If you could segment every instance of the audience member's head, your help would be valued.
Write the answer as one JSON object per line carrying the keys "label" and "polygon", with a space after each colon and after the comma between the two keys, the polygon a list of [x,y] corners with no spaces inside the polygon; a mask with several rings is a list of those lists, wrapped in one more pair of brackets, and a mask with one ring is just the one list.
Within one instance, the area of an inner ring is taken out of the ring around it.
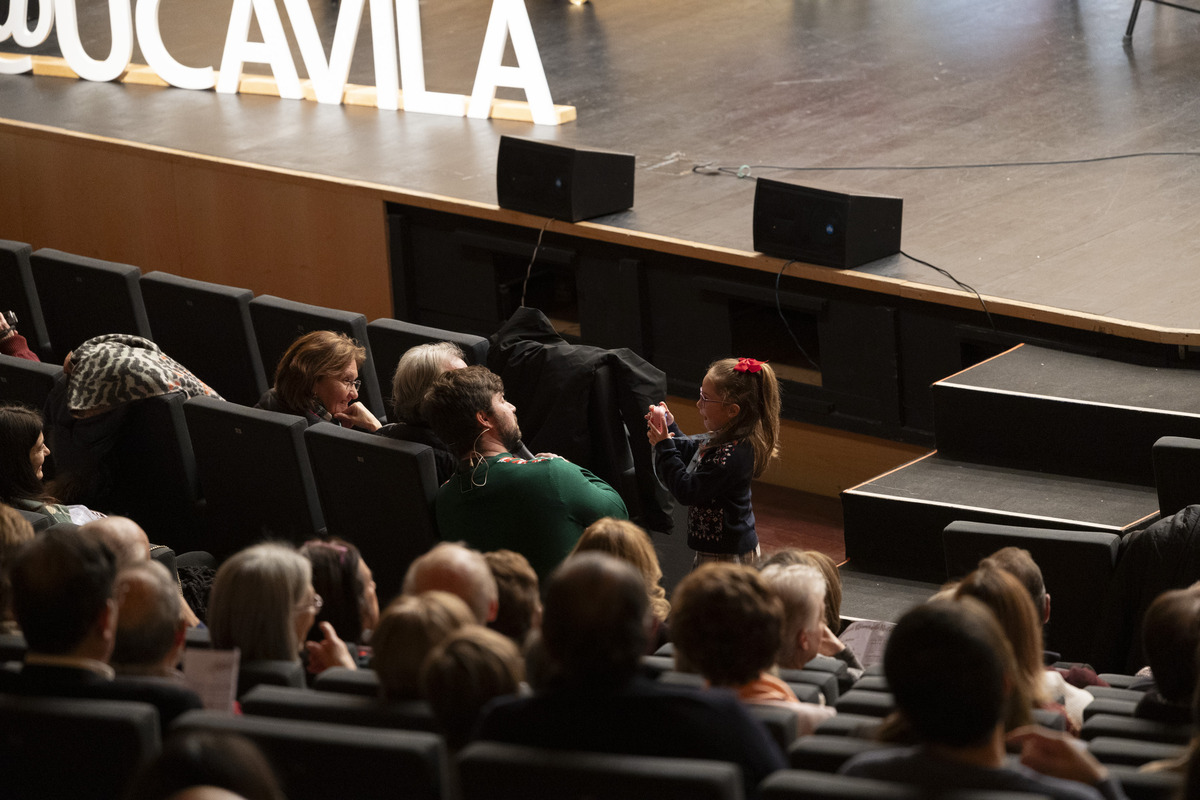
{"label": "audience member's head", "polygon": [[643,577],[652,612],[660,623],[665,621],[670,613],[671,607],[661,582],[663,576],[657,555],[649,536],[644,529],[632,522],[604,516],[584,530],[572,553],[591,552],[603,552],[630,563]]}
{"label": "audience member's head", "polygon": [[485,625],[496,618],[499,610],[498,589],[490,568],[481,554],[460,544],[452,543],[440,543],[414,561],[407,571],[403,586],[403,594],[416,595],[432,590],[444,591],[458,596],[469,606],[479,623]]}
{"label": "audience member's head", "polygon": [[0,404],[0,501],[8,503],[24,499],[47,500],[43,481],[43,462],[49,452],[43,436],[43,418],[40,412],[17,404]]}
{"label": "audience member's head", "polygon": [[[500,419],[494,403],[505,394],[502,379],[483,366],[475,365],[461,369],[444,372],[434,380],[424,398],[419,412],[436,434],[461,461],[476,451],[476,443],[489,426],[506,422]],[[510,450],[515,448],[520,439],[520,432],[513,419],[512,428],[497,429],[496,435]]]}
{"label": "audience member's head", "polygon": [[842,588],[841,577],[836,562],[829,556],[819,551],[788,548],[775,553],[760,564],[760,568],[777,565],[782,566],[801,564],[814,567],[820,571],[825,580],[826,588],[824,603],[823,622],[835,634],[841,631],[841,616]]}
{"label": "audience member's head", "polygon": [[552,575],[547,584],[541,635],[541,641],[558,679],[566,683],[597,689],[626,683],[635,676],[641,656],[646,652],[653,623],[642,578],[630,564],[601,553],[582,553],[565,561]]}
{"label": "audience member's head", "polygon": [[1018,677],[1032,703],[1042,704],[1047,701],[1044,679],[1044,667],[1041,623],[1028,592],[1012,574],[995,566],[983,566],[963,578],[955,592],[957,598],[972,597],[980,601],[992,611],[1008,639],[1018,666]]}
{"label": "audience member's head", "polygon": [[16,628],[15,619],[13,615],[11,597],[11,586],[8,573],[11,564],[22,548],[34,539],[34,531],[31,523],[15,509],[9,506],[0,504],[0,633],[13,632]]}
{"label": "audience member's head", "polygon": [[824,577],[817,568],[803,564],[785,566],[777,564],[765,567],[761,572],[762,579],[776,592],[783,604],[784,622],[782,641],[777,660],[778,665],[785,668],[802,668],[818,653],[821,641],[825,607],[826,586]]}
{"label": "audience member's head", "polygon": [[425,424],[420,409],[424,396],[435,379],[444,372],[465,368],[464,353],[457,345],[449,342],[440,342],[413,346],[402,355],[394,372],[392,386],[393,412],[397,421],[413,425]]}
{"label": "audience member's head", "polygon": [[1039,618],[1044,623],[1049,621],[1050,613],[1050,597],[1045,588],[1042,572],[1028,550],[1010,545],[981,560],[979,566],[990,565],[1004,570],[1015,576],[1029,594]]}
{"label": "audience member's head", "polygon": [[120,674],[170,675],[177,665],[185,645],[186,624],[177,583],[162,564],[149,560],[128,565],[117,574],[116,584],[119,609],[115,643],[111,659],[114,669]]}
{"label": "audience member's head", "polygon": [[920,605],[904,614],[890,634],[884,657],[884,672],[901,715],[921,743],[955,747],[977,746],[991,740],[1007,714],[1010,687],[1014,682],[1015,665],[1010,646],[993,613],[970,597],[954,601],[935,601]]}
{"label": "audience member's head", "polygon": [[747,566],[728,563],[710,563],[701,566],[686,576],[676,588],[672,598],[672,634],[678,668],[697,671],[715,686],[740,687],[755,680],[775,663],[781,644],[784,614],[782,601],[756,570]]}
{"label": "audience member's head", "polygon": [[495,619],[488,623],[490,628],[503,634],[519,645],[524,645],[530,631],[540,626],[542,611],[538,577],[526,558],[519,553],[509,550],[498,550],[482,554],[496,582],[498,590],[498,611]]}
{"label": "audience member's head", "polygon": [[384,698],[390,701],[417,699],[420,695],[420,671],[425,659],[433,648],[453,632],[464,626],[476,624],[476,619],[465,603],[459,597],[442,591],[432,590],[416,595],[403,595],[394,600],[382,613],[372,638],[373,657],[372,666],[378,676]]}
{"label": "audience member's head", "polygon": [[1159,694],[1173,704],[1188,705],[1197,687],[1197,648],[1200,644],[1200,582],[1187,588],[1168,591],[1158,596],[1146,611],[1142,626],[1143,647]]}
{"label": "audience member's head", "polygon": [[116,572],[115,561],[110,551],[95,538],[81,534],[78,529],[51,528],[26,545],[16,558],[10,571],[14,611],[31,652],[43,654],[83,656],[106,662],[111,654],[117,612],[113,594]]}
{"label": "audience member's head", "polygon": [[493,698],[517,693],[523,679],[524,667],[520,650],[512,640],[496,631],[476,625],[470,625],[454,631],[432,651],[424,662],[421,678],[423,695],[433,708],[449,747],[453,750],[463,747],[470,737],[482,708]]}
{"label": "audience member's head", "polygon": [[347,642],[364,642],[363,633],[374,628],[379,617],[379,605],[372,573],[355,545],[338,537],[327,540],[309,540],[300,549],[300,554],[308,559],[312,566],[312,581],[314,589],[323,600],[323,604],[314,624],[307,634],[308,639],[320,641],[325,638],[319,627],[321,622],[330,622],[339,638]]}
{"label": "audience member's head", "polygon": [[79,529],[85,534],[95,536],[107,546],[114,556],[119,570],[136,563],[150,559],[150,543],[147,534],[134,520],[119,516],[111,516],[89,522]]}
{"label": "audience member's head", "polygon": [[288,545],[279,543],[263,543],[243,550],[226,560],[217,571],[210,595],[208,621],[212,646],[219,649],[241,648],[241,663],[262,660],[298,660],[300,646],[319,609],[318,597],[312,587],[310,562]]}
{"label": "audience member's head", "polygon": [[248,739],[238,734],[216,731],[192,730],[172,733],[165,739],[161,753],[144,767],[134,779],[127,795],[127,800],[165,800],[193,787],[214,787],[226,790],[246,800],[284,800],[284,795],[270,764],[256,745]]}
{"label": "audience member's head", "polygon": [[344,412],[347,405],[357,398],[357,390],[349,391],[345,381],[358,379],[358,371],[366,360],[366,349],[345,334],[331,331],[312,331],[297,338],[288,348],[280,359],[275,372],[274,389],[282,405],[296,413],[304,413],[314,409],[314,399],[332,414]]}

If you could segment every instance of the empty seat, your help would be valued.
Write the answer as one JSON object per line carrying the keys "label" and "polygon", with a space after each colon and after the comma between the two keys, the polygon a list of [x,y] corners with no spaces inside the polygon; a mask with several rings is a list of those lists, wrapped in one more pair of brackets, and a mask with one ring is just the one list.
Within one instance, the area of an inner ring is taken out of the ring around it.
{"label": "empty seat", "polygon": [[764,800],[915,800],[921,796],[917,789],[902,784],[865,778],[854,778],[811,771],[791,769],[776,772],[766,778],[760,786],[760,797]]}
{"label": "empty seat", "polygon": [[781,751],[786,753],[791,744],[796,740],[798,733],[798,722],[795,712],[785,707],[761,703],[746,703],[745,707],[753,717],[759,720],[764,725],[774,741],[778,744]]}
{"label": "empty seat", "polygon": [[1121,716],[1133,716],[1137,706],[1136,701],[1107,698],[1097,698],[1083,708],[1084,721],[1097,714],[1109,714]]}
{"label": "empty seat", "polygon": [[844,712],[840,710],[837,715],[819,724],[815,730],[815,734],[861,738],[870,738],[874,733],[883,720],[880,716]]}
{"label": "empty seat", "polygon": [[61,363],[66,354],[83,342],[98,335],[116,333],[132,334],[153,340],[139,285],[140,270],[134,266],[74,255],[43,247],[31,255],[30,261],[55,361]]}
{"label": "empty seat", "polygon": [[298,416],[250,408],[206,397],[194,397],[183,404],[205,503],[209,547],[204,548],[221,558],[265,538],[280,538],[298,544],[323,532],[323,522],[309,460],[304,443],[305,420]]}
{"label": "empty seat", "polygon": [[263,366],[268,375],[274,375],[279,360],[290,345],[301,335],[318,330],[328,330],[347,334],[366,349],[366,360],[359,369],[359,378],[362,382],[359,400],[382,421],[387,413],[376,373],[364,315],[287,300],[270,295],[260,295],[250,302],[251,315]]}
{"label": "empty seat", "polygon": [[1192,726],[1187,723],[1166,723],[1153,720],[1107,714],[1096,714],[1087,719],[1081,729],[1080,738],[1087,740],[1105,736],[1171,744],[1185,744],[1189,742],[1192,732]]}
{"label": "empty seat", "polygon": [[273,660],[264,659],[245,662],[239,665],[238,680],[236,694],[239,699],[257,687],[266,686],[295,688],[299,689],[305,686],[305,669],[300,661]]}
{"label": "empty seat", "polygon": [[9,403],[19,403],[39,410],[43,408],[48,397],[62,371],[61,367],[51,363],[42,363],[0,354],[0,400]]}
{"label": "empty seat", "polygon": [[816,655],[804,666],[804,670],[826,672],[833,674],[837,678],[838,691],[839,695],[848,691],[855,685],[855,678],[850,672],[846,663],[834,657],[822,655]]}
{"label": "empty seat", "polygon": [[267,685],[259,685],[243,696],[240,701],[243,713],[269,717],[407,730],[438,731],[437,723],[431,707],[427,702],[418,700],[389,703],[377,697]]}
{"label": "empty seat", "polygon": [[257,744],[271,764],[288,800],[327,800],[339,797],[352,797],[358,800],[392,800],[398,796],[413,800],[441,800],[445,792],[446,754],[441,737],[427,732],[391,730],[314,722],[300,725],[288,720],[249,716],[237,716],[205,711],[194,711],[179,717],[172,730],[200,730],[230,732],[243,735]]}
{"label": "empty seat", "polygon": [[381,688],[377,673],[372,670],[354,670],[342,667],[332,667],[317,675],[313,683],[313,688],[319,691],[341,693],[372,697],[381,697]]}
{"label": "empty seat", "polygon": [[828,773],[836,773],[844,763],[854,756],[867,751],[892,746],[886,743],[855,737],[816,734],[798,739],[787,750],[789,765],[796,769],[812,770]]}
{"label": "empty seat", "polygon": [[249,304],[254,295],[250,290],[190,279],[156,271],[141,277],[141,288],[149,321],[158,345],[226,399],[245,405],[254,405],[269,386],[250,315]]}
{"label": "empty seat", "polygon": [[328,424],[319,424],[308,428],[304,434],[328,535],[341,537],[354,543],[373,572],[378,595],[386,600],[399,593],[405,573],[413,560],[433,546],[438,540],[432,506],[438,486],[433,453],[429,447]]}
{"label": "empty seat", "polygon": [[1177,758],[1184,753],[1186,745],[1155,742],[1109,736],[1099,736],[1090,740],[1087,745],[1088,751],[1103,763],[1139,766],[1157,760]]}
{"label": "empty seat", "polygon": [[1050,530],[972,522],[956,521],[947,526],[943,533],[943,546],[948,574],[953,578],[961,577],[974,570],[981,559],[1006,546],[1015,546],[1028,550],[1041,570],[1046,588],[1053,598],[1051,619],[1046,629],[1046,648],[1060,652],[1069,660],[1086,660],[1091,649],[1099,613],[1109,581],[1114,571],[1120,539],[1116,534],[1090,531]]}
{"label": "empty seat", "polygon": [[408,349],[418,345],[445,341],[458,345],[464,353],[464,360],[468,365],[487,364],[488,340],[480,336],[410,323],[390,318],[382,318],[369,323],[367,327],[377,376],[382,386],[389,412],[391,411],[391,380],[400,358]]}
{"label": "empty seat", "polygon": [[853,689],[838,700],[836,707],[840,713],[845,713],[881,717],[885,716],[895,709],[894,699],[890,692],[869,691]]}
{"label": "empty seat", "polygon": [[463,800],[522,800],[533,797],[552,797],[561,800],[582,800],[586,798],[626,798],[630,800],[741,800],[743,793],[740,769],[732,763],[702,760],[547,750],[490,742],[477,742],[464,749],[459,756],[458,764]]}
{"label": "empty seat", "polygon": [[160,748],[159,713],[150,703],[91,699],[11,696],[0,694],[0,728],[3,744],[0,748],[0,794],[12,800],[40,798],[62,798],[108,800],[123,795],[126,784],[139,767],[157,754]]}
{"label": "empty seat", "polygon": [[23,243],[0,239],[0,297],[5,305],[4,310],[10,310],[16,313],[18,320],[17,329],[25,338],[30,349],[42,359],[49,359],[51,355],[49,339],[37,291],[30,266],[31,247]]}
{"label": "empty seat", "polygon": [[1200,475],[1200,439],[1164,435],[1152,445],[1152,459],[1161,517],[1169,517],[1189,505],[1200,503],[1200,491],[1197,486]]}

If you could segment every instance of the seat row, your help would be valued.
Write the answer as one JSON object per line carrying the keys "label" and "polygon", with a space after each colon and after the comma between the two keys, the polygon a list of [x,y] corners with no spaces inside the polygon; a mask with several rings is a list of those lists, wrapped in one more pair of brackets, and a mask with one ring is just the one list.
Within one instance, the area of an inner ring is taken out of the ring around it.
{"label": "seat row", "polygon": [[380,380],[387,382],[402,352],[419,343],[448,340],[463,348],[468,363],[486,363],[488,344],[483,337],[421,326],[387,318],[368,323],[363,314],[315,306],[269,295],[254,296],[250,290],[190,279],[161,272],[143,273],[133,266],[74,255],[47,248],[35,250],[22,243],[0,239],[0,296],[12,305],[31,348],[45,361],[60,364],[67,353],[92,336],[122,332],[150,339],[228,400],[252,406],[269,386],[268,378],[285,349],[300,335],[317,329],[343,332],[359,341],[369,354],[361,372],[363,403],[379,418],[386,416],[388,390],[381,388]]}

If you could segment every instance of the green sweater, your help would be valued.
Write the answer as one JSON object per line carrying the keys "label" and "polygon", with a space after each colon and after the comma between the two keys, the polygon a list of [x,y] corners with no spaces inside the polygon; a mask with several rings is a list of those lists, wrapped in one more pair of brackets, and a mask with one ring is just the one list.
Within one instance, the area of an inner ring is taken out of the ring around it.
{"label": "green sweater", "polygon": [[473,471],[458,470],[439,490],[434,504],[440,536],[444,541],[461,541],[482,552],[507,549],[524,554],[542,581],[567,556],[587,526],[605,515],[627,520],[628,512],[618,493],[609,485],[588,471],[562,458],[536,458],[526,461],[506,453],[488,458]]}

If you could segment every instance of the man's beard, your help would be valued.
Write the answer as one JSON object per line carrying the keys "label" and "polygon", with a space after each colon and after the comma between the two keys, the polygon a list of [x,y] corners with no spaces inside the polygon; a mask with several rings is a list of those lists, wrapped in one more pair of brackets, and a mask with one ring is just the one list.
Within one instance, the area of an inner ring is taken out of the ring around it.
{"label": "man's beard", "polygon": [[518,425],[515,422],[511,427],[499,432],[499,437],[503,446],[507,452],[512,453],[519,449],[522,436]]}

